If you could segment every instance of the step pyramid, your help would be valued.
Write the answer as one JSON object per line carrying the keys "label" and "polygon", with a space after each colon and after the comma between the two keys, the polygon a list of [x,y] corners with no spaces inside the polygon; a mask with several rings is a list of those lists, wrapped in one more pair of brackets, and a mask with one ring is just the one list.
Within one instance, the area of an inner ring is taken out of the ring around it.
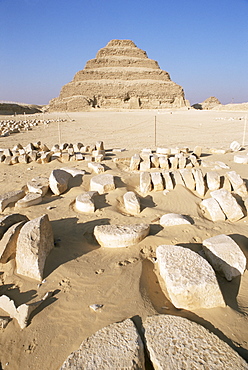
{"label": "step pyramid", "polygon": [[148,58],[146,52],[140,49],[130,40],[119,40],[115,39],[110,41],[107,46],[99,50],[95,58],[88,61],[84,69],[76,73],[73,80],[62,87],[59,97],[51,100],[49,106],[49,111],[80,111],[94,108],[135,109],[146,109],[178,107],[183,107],[186,105],[183,88],[172,81],[168,72],[161,70],[157,61]]}

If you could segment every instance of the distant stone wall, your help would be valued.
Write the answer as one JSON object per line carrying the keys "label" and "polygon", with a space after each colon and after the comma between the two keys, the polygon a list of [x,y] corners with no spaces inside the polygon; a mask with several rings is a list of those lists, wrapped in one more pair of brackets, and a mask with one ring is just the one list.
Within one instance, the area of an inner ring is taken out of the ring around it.
{"label": "distant stone wall", "polygon": [[160,69],[158,63],[154,60],[148,58],[146,52],[140,49],[130,40],[111,40],[106,46],[98,51],[96,58],[88,61],[84,69],[76,73],[74,79],[70,82],[62,87],[61,92],[59,97],[51,100],[49,106],[49,111],[82,111],[91,109],[92,107],[96,108],[139,109],[181,107],[187,106],[182,87],[171,81],[169,73]]}

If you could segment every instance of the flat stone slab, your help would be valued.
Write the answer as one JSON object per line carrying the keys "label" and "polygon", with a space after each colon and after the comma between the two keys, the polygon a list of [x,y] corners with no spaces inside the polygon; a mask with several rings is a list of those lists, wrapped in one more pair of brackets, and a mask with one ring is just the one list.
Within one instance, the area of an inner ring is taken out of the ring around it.
{"label": "flat stone slab", "polygon": [[48,217],[45,213],[45,215],[39,217],[28,222],[21,228],[17,242],[16,254],[16,258],[17,274],[23,275],[40,281],[43,279],[43,271],[45,263],[46,258],[50,252],[54,245],[54,241],[52,228]]}
{"label": "flat stone slab", "polygon": [[244,217],[244,214],[242,209],[239,205],[236,200],[231,193],[227,190],[222,188],[223,189],[216,190],[210,193],[211,197],[215,199],[218,203],[228,219],[233,222],[237,221],[243,217]]}
{"label": "flat stone slab", "polygon": [[56,169],[52,171],[49,178],[49,185],[51,190],[55,195],[59,195],[65,192],[68,188],[68,184],[71,177],[71,174],[62,169]]}
{"label": "flat stone slab", "polygon": [[83,170],[77,169],[79,168],[67,167],[62,167],[64,168],[60,168],[60,170],[64,171],[71,175],[73,177],[79,176],[83,176],[85,173],[85,171]]}
{"label": "flat stone slab", "polygon": [[111,248],[119,248],[131,246],[138,244],[142,240],[149,234],[150,228],[149,224],[136,224],[132,225],[102,225],[94,227],[94,235],[99,244],[104,247]]}
{"label": "flat stone slab", "polygon": [[191,223],[186,217],[180,214],[170,213],[163,215],[160,219],[160,225],[164,227],[170,226],[174,226],[179,225],[188,224],[190,225]]}
{"label": "flat stone slab", "polygon": [[165,285],[168,297],[176,308],[182,308],[188,310],[193,310],[202,308],[225,307],[225,303],[216,278],[214,270],[206,260],[198,254],[184,247],[171,245],[161,245],[157,248],[156,253],[157,261],[160,275]]}
{"label": "flat stone slab", "polygon": [[165,181],[165,189],[168,190],[173,190],[174,188],[174,187],[170,173],[170,171],[166,170],[165,169],[162,173],[162,175]]}
{"label": "flat stone slab", "polygon": [[27,193],[23,198],[16,202],[15,207],[18,208],[26,208],[35,205],[40,204],[42,201],[42,195],[37,193]]}
{"label": "flat stone slab", "polygon": [[115,189],[114,176],[109,174],[101,174],[91,178],[90,183],[90,190],[92,191],[96,191],[100,194],[103,194]]}
{"label": "flat stone slab", "polygon": [[13,225],[22,221],[29,221],[28,217],[24,215],[17,213],[12,213],[14,214],[7,215],[5,216],[0,218],[0,239],[1,239],[6,231]]}
{"label": "flat stone slab", "polygon": [[91,191],[84,193],[77,196],[76,199],[75,204],[75,208],[79,211],[85,213],[94,213],[95,211],[94,196],[98,195],[98,192],[94,191]]}
{"label": "flat stone slab", "polygon": [[154,369],[167,370],[197,369],[202,370],[209,369],[213,370],[232,369],[247,370],[247,364],[245,360],[227,344],[202,326],[185,318],[179,316],[165,315],[156,315],[148,317],[143,323],[145,339],[150,358],[153,365]]}
{"label": "flat stone slab", "polygon": [[29,180],[27,183],[28,191],[31,193],[37,193],[43,195],[41,196],[45,196],[49,188],[49,179],[46,177],[39,177],[41,176],[33,178],[30,182]]}
{"label": "flat stone slab", "polygon": [[73,370],[79,369],[90,370],[97,369],[106,370],[123,369],[128,370],[141,369],[145,369],[144,350],[142,341],[133,322],[129,319],[128,319],[120,323],[115,323],[103,328],[82,342],[78,350],[70,354],[59,370],[64,370],[68,369]]}
{"label": "flat stone slab", "polygon": [[200,204],[200,207],[202,210],[205,217],[215,222],[220,221],[225,221],[226,217],[221,208],[218,202],[213,198],[206,198],[208,199],[204,199]]}
{"label": "flat stone slab", "polygon": [[202,171],[198,168],[193,168],[192,171],[195,181],[196,185],[196,191],[200,197],[204,197],[206,189],[203,175]]}
{"label": "flat stone slab", "polygon": [[229,282],[234,278],[243,274],[246,268],[246,258],[244,254],[236,242],[230,237],[224,234],[222,234],[210,238],[203,241],[203,247],[206,257],[215,270],[222,274]]}
{"label": "flat stone slab", "polygon": [[1,212],[11,203],[17,202],[17,201],[25,196],[25,194],[24,190],[16,190],[18,191],[14,191],[8,192],[2,195],[0,195],[0,212]]}
{"label": "flat stone slab", "polygon": [[132,215],[136,215],[140,213],[140,203],[139,199],[135,193],[131,191],[124,193],[123,199],[124,205],[127,212]]}

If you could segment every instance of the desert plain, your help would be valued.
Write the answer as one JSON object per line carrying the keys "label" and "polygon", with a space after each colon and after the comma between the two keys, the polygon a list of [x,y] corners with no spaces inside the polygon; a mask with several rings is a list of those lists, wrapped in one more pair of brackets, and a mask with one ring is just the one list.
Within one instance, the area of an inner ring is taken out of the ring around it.
{"label": "desert plain", "polygon": [[[87,171],[82,178],[73,178],[66,192],[58,196],[48,192],[40,204],[17,210],[13,204],[5,208],[1,216],[17,212],[26,215],[30,220],[47,213],[53,229],[55,244],[46,261],[42,283],[17,274],[14,258],[0,266],[0,293],[14,300],[16,306],[38,300],[49,290],[54,295],[32,313],[27,328],[21,329],[15,319],[11,320],[5,329],[0,330],[0,368],[15,370],[58,370],[71,352],[79,348],[81,342],[105,326],[131,317],[141,333],[142,322],[148,315],[167,314],[184,317],[202,325],[228,344],[248,361],[248,271],[229,282],[217,273],[217,278],[226,306],[206,309],[187,310],[175,308],[161,289],[154,261],[156,248],[163,244],[183,246],[197,252],[202,250],[202,243],[205,239],[221,234],[230,235],[248,257],[248,220],[247,213],[238,222],[223,221],[214,222],[205,218],[199,206],[203,198],[180,184],[167,193],[152,190],[143,198],[139,192],[139,171],[129,171],[129,161],[131,156],[148,147],[155,153],[157,147],[187,149],[192,152],[197,145],[202,148],[200,169],[205,173],[214,168],[219,161],[229,168],[217,168],[220,175],[232,170],[236,171],[248,185],[248,164],[234,163],[234,153],[228,149],[233,141],[239,142],[243,147],[237,154],[248,155],[248,128],[245,136],[245,122],[248,111],[179,109],[167,110],[111,111],[99,109],[81,113],[52,113],[12,116],[0,116],[0,120],[9,119],[53,119],[49,124],[40,123],[30,131],[25,131],[0,138],[0,149],[12,148],[19,143],[23,146],[40,141],[50,148],[55,144],[80,142],[92,146],[98,141],[103,141],[106,155],[102,163],[105,167],[105,172],[115,176],[116,189],[98,197],[95,213],[81,213],[75,209],[75,197],[89,189],[90,180],[93,176],[86,160],[61,163],[58,158],[43,164],[35,162],[7,165],[0,162],[0,195],[9,191],[21,189],[28,181],[37,176],[49,176],[52,170],[63,167],[72,167]],[[130,225],[140,223],[150,224],[150,234],[135,246],[123,248],[101,248],[93,236],[94,227],[101,224]],[[192,225],[182,225],[162,228],[158,220],[166,213],[180,213],[193,219]],[[126,213],[123,204],[123,195],[128,191],[134,191],[140,196],[141,212],[134,217]],[[210,149],[225,149],[226,153],[213,153]],[[91,309],[91,305],[101,305],[100,310]],[[152,369],[148,359],[145,367]],[[210,198],[209,191],[203,197]],[[0,316],[8,316],[2,310]],[[59,118],[67,121],[56,122]]]}

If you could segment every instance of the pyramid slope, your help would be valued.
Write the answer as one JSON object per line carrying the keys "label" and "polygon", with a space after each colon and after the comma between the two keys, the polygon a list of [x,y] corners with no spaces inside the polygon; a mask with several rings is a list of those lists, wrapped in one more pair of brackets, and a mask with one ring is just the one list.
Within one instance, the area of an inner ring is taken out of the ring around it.
{"label": "pyramid slope", "polygon": [[84,69],[76,73],[73,80],[62,87],[59,97],[50,101],[49,108],[50,111],[80,111],[90,109],[91,107],[108,108],[159,108],[180,107],[185,106],[184,92],[182,87],[171,81],[169,73],[160,69],[157,61],[148,58],[146,52],[140,49],[130,40],[111,40],[106,47],[99,50],[95,58],[88,61]]}

